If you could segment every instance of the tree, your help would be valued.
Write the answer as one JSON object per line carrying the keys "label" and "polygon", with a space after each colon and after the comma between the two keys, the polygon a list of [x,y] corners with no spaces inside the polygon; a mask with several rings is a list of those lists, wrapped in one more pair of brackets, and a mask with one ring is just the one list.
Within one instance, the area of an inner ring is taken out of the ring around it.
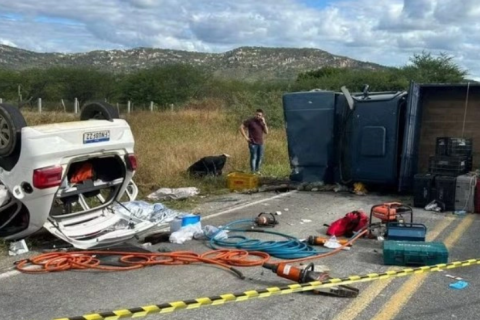
{"label": "tree", "polygon": [[453,62],[453,58],[442,52],[438,57],[433,57],[432,54],[422,50],[422,53],[413,55],[410,59],[411,65],[403,66],[402,71],[407,78],[416,82],[425,83],[459,83],[465,80],[465,76],[469,73],[461,68],[457,64]]}
{"label": "tree", "polygon": [[97,70],[93,68],[80,68],[59,67],[55,68],[49,69],[49,74],[59,83],[62,98],[72,101],[77,98],[81,107],[86,102],[93,99],[99,99],[112,98],[116,93],[116,77],[114,74]]}
{"label": "tree", "polygon": [[164,106],[171,104],[183,103],[190,99],[199,97],[207,82],[210,76],[205,70],[185,64],[175,64],[173,65],[161,66],[138,71],[126,77],[123,87],[124,99],[132,100],[137,103],[148,103],[152,101]]}
{"label": "tree", "polygon": [[25,70],[19,72],[17,87],[18,89],[17,93],[18,93],[17,99],[18,101],[19,107],[29,104],[39,98],[45,99],[49,98],[47,94],[47,89],[52,79],[49,74],[48,70],[38,68]]}

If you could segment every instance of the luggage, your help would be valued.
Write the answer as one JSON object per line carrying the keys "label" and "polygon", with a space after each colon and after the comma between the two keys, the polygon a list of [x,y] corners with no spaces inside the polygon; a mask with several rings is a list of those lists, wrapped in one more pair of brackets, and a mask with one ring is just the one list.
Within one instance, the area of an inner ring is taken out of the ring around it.
{"label": "luggage", "polygon": [[456,181],[455,200],[455,211],[460,211],[464,210],[468,213],[472,213],[475,212],[475,202],[477,179],[476,175],[462,175],[457,177]]}
{"label": "luggage", "polygon": [[414,207],[421,207],[423,208],[429,203],[433,200],[433,191],[434,179],[435,175],[429,174],[416,174],[414,177]]}
{"label": "luggage", "polygon": [[435,188],[434,199],[443,202],[445,205],[445,211],[455,211],[455,203],[456,181],[456,177],[446,176],[437,176],[435,179]]}

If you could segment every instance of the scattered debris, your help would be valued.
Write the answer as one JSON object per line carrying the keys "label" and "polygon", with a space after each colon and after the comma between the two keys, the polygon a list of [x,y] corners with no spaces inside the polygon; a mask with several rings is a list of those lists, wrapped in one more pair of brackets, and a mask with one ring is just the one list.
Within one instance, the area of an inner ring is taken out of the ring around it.
{"label": "scattered debris", "polygon": [[[167,223],[171,221],[176,217],[184,213],[174,210],[168,208],[161,203],[156,203],[152,204],[142,200],[137,200],[114,205],[112,210],[122,213],[126,216],[132,216],[138,219],[151,222],[156,224]],[[113,226],[116,230],[121,229],[128,228],[128,223],[125,223],[125,220],[120,220],[119,224]]]}
{"label": "scattered debris", "polygon": [[434,200],[427,204],[424,209],[427,211],[444,212],[445,210],[445,203],[441,201],[437,200]]}
{"label": "scattered debris", "polygon": [[179,200],[189,198],[197,195],[200,193],[197,187],[187,187],[185,188],[175,188],[177,189],[169,188],[161,188],[146,197],[150,200],[156,201],[169,200]]}
{"label": "scattered debris", "polygon": [[335,192],[350,192],[350,190],[347,186],[339,184],[340,183],[337,183],[333,190]]}
{"label": "scattered debris", "polygon": [[203,232],[200,221],[196,222],[198,223],[191,224],[184,226],[181,227],[178,231],[172,232],[168,240],[172,243],[179,244],[183,244],[184,242],[192,240],[194,238],[200,238],[203,236]]}
{"label": "scattered debris", "polygon": [[[228,238],[228,231],[230,230],[223,230],[214,226],[208,225],[203,228],[203,231],[203,238],[210,239],[220,240],[224,240]],[[196,239],[201,239],[202,237],[198,236],[197,235]]]}
{"label": "scattered debris", "polygon": [[449,284],[450,288],[454,289],[459,290],[466,288],[468,286],[468,282],[464,281],[458,281],[454,283]]}
{"label": "scattered debris", "polygon": [[339,242],[335,236],[331,236],[324,244],[324,246],[328,248],[335,249],[340,248],[342,246]]}
{"label": "scattered debris", "polygon": [[161,242],[167,242],[169,241],[169,237],[171,233],[172,232],[168,232],[162,231],[163,232],[159,232],[151,234],[145,237],[144,241],[147,242],[152,243],[150,244],[154,245]]}
{"label": "scattered debris", "polygon": [[296,189],[299,191],[310,191],[315,192],[330,191],[334,191],[336,187],[335,185],[327,185],[320,181],[321,182],[317,182],[303,183],[299,184]]}
{"label": "scattered debris", "polygon": [[468,282],[464,281],[464,279],[460,277],[458,277],[448,274],[444,275],[449,278],[457,280],[457,282],[452,283],[448,286],[450,286],[450,288],[460,290],[465,288],[468,286]]}
{"label": "scattered debris", "polygon": [[13,242],[11,242],[9,246],[9,254],[10,256],[14,256],[22,254],[29,252],[29,251],[28,247],[24,239],[21,240]]}
{"label": "scattered debris", "polygon": [[257,188],[253,188],[245,189],[236,192],[243,194],[249,194],[265,192],[274,192],[278,193],[291,191],[297,189],[289,184],[281,184],[279,185],[263,185]]}
{"label": "scattered debris", "polygon": [[304,223],[309,223],[313,221],[309,219],[308,219],[302,219],[300,220]]}
{"label": "scattered debris", "polygon": [[368,192],[364,184],[360,182],[356,183],[354,183],[354,187],[353,192],[357,195],[366,195]]}

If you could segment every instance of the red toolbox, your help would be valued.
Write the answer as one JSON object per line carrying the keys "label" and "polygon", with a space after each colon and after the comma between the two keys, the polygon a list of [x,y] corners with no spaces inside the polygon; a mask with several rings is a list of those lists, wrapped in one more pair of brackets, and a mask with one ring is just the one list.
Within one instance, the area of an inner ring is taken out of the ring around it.
{"label": "red toolbox", "polygon": [[477,179],[476,187],[475,192],[475,202],[474,200],[475,213],[480,213],[480,179]]}

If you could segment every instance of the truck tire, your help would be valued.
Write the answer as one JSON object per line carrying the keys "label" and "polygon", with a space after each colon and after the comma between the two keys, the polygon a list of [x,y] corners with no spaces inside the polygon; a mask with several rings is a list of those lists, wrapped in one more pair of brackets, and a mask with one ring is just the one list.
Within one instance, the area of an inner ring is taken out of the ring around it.
{"label": "truck tire", "polygon": [[25,119],[18,108],[14,106],[7,104],[2,103],[0,106],[0,157],[5,158],[7,157],[18,156],[20,152],[21,136],[21,129],[27,126]]}
{"label": "truck tire", "polygon": [[84,121],[85,120],[90,120],[92,119],[113,121],[113,119],[117,119],[121,117],[120,116],[118,110],[113,106],[105,102],[92,102],[85,105],[82,109],[80,115],[80,120]]}

